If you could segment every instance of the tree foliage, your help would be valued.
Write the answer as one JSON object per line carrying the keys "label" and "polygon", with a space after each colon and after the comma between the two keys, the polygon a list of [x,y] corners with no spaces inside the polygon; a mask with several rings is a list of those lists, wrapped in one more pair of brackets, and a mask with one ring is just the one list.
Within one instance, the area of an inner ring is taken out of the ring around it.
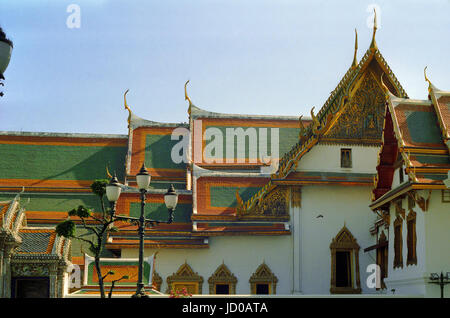
{"label": "tree foliage", "polygon": [[[118,230],[112,226],[113,219],[109,212],[105,207],[105,202],[104,202],[108,180],[100,179],[93,182],[90,187],[93,194],[95,194],[100,200],[102,211],[95,212],[89,208],[82,205],[69,211],[68,212],[68,219],[58,224],[56,228],[57,235],[79,240],[89,245],[89,249],[94,255],[95,266],[99,280],[100,293],[102,298],[105,298],[104,284],[103,283],[104,279],[109,273],[103,276],[101,273],[100,258],[109,232]],[[80,223],[80,226],[87,230],[92,236],[89,238],[84,235],[77,235],[76,230],[76,222]]]}

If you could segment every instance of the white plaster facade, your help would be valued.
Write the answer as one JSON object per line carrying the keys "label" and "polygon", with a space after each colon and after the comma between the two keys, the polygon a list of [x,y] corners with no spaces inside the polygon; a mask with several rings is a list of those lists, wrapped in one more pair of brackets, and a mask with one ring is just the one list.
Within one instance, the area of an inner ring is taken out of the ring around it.
{"label": "white plaster facade", "polygon": [[[397,217],[395,209],[391,204],[390,213],[391,224],[389,228],[390,236],[389,245],[388,276],[385,280],[388,291],[395,289],[395,294],[413,294],[422,295],[428,297],[440,297],[440,289],[438,285],[428,283],[431,272],[441,274],[441,270],[445,275],[450,269],[450,233],[449,229],[450,221],[450,203],[442,202],[442,197],[441,190],[432,190],[427,211],[423,211],[417,204],[412,210],[416,213],[416,231],[417,241],[416,245],[417,261],[417,265],[407,265],[406,263],[408,250],[407,245],[407,228],[405,219],[402,223],[402,241],[403,267],[399,268],[394,268],[394,228],[393,221]],[[408,198],[402,199],[402,208],[405,209],[405,215],[408,216]],[[429,194],[428,190],[422,190],[418,193],[423,197],[427,198]]]}

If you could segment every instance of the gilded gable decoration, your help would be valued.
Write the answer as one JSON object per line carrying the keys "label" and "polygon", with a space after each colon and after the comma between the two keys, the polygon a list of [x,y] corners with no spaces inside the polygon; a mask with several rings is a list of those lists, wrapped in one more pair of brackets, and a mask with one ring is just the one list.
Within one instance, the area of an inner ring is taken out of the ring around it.
{"label": "gilded gable decoration", "polygon": [[346,108],[339,117],[330,132],[326,134],[325,139],[338,141],[351,140],[359,140],[373,142],[378,142],[381,138],[384,120],[384,107],[385,109],[384,95],[375,78],[371,75],[366,75],[363,79],[359,87],[351,98]]}
{"label": "gilded gable decoration", "polygon": [[236,289],[237,279],[235,275],[229,270],[227,266],[223,263],[216,270],[208,280],[209,288],[209,293],[211,294],[215,294],[216,292],[216,284],[225,284],[229,285],[229,293],[232,294],[236,294]]}
{"label": "gilded gable decoration", "polygon": [[[320,141],[324,142],[328,139],[333,142],[360,142],[372,144],[378,145],[381,139],[384,121],[385,99],[381,88],[375,77],[379,73],[385,73],[389,80],[389,84],[398,97],[409,98],[403,88],[376,46],[375,37],[377,27],[375,15],[374,31],[371,45],[356,67],[352,64],[337,86],[331,93],[329,97],[318,113],[314,115],[314,107],[311,111],[312,122],[306,129],[299,134],[299,141],[280,159],[278,171],[272,175],[268,183],[249,199],[238,206],[242,215],[255,208],[275,186],[273,180],[286,178],[288,174],[296,169],[301,158],[316,144]],[[355,38],[355,48],[358,46]],[[376,66],[371,68],[374,61]],[[301,117],[299,121],[301,126]]]}
{"label": "gilded gable decoration", "polygon": [[259,203],[248,210],[244,210],[243,205],[243,201],[239,195],[237,191],[236,194],[238,205],[237,210],[237,214],[239,218],[278,218],[289,219],[289,208],[290,192],[288,187],[275,187],[271,192],[267,193],[263,200],[259,201]]}
{"label": "gilded gable decoration", "polygon": [[172,274],[171,276],[168,276],[166,280],[168,285],[166,293],[170,293],[174,289],[178,290],[184,287],[191,293],[196,294],[202,294],[203,277],[202,277],[192,270],[192,269],[186,262],[182,265],[181,265],[177,272]]}
{"label": "gilded gable decoration", "polygon": [[426,199],[420,195],[417,191],[411,190],[413,191],[408,192],[409,197],[414,200],[415,203],[425,212],[428,210],[429,202],[431,195],[432,190],[430,189],[428,193],[428,195]]}
{"label": "gilded gable decoration", "polygon": [[278,280],[278,279],[264,261],[252,275],[249,280],[251,289],[251,294],[256,294],[257,292],[257,284],[268,284],[269,286],[269,294],[276,294],[276,287]]}

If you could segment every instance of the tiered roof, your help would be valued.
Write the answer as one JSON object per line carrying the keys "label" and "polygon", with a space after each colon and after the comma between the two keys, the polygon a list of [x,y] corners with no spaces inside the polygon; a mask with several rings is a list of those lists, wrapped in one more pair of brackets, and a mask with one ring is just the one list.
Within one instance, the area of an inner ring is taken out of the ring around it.
{"label": "tiered roof", "polygon": [[[426,78],[429,83],[429,100],[415,100],[400,98],[392,94],[387,87],[385,90],[387,102],[383,147],[380,151],[377,169],[378,173],[375,183],[372,207],[374,209],[381,207],[394,198],[413,189],[446,189],[444,181],[449,179],[450,162],[449,147],[449,137],[448,128],[450,124],[449,112],[450,108],[450,92],[439,90]],[[404,182],[397,187],[392,187],[393,173],[398,166],[397,161],[403,162],[406,167],[405,171],[409,175],[409,180]]]}

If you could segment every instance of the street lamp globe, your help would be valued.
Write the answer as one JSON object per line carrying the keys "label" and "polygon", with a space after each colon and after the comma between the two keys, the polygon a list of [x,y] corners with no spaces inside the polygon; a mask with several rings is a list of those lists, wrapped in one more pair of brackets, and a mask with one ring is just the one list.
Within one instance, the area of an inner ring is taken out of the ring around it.
{"label": "street lamp globe", "polygon": [[116,176],[114,176],[106,186],[106,193],[107,199],[111,202],[115,202],[118,200],[122,190],[121,185],[118,180]]}
{"label": "street lamp globe", "polygon": [[166,207],[170,210],[174,210],[177,204],[178,198],[178,196],[173,186],[173,184],[172,183],[168,190],[164,196],[164,199]]}
{"label": "street lamp globe", "polygon": [[145,167],[145,165],[143,164],[139,172],[136,176],[136,181],[139,189],[142,190],[147,190],[149,187],[151,179],[151,175],[150,175]]}

